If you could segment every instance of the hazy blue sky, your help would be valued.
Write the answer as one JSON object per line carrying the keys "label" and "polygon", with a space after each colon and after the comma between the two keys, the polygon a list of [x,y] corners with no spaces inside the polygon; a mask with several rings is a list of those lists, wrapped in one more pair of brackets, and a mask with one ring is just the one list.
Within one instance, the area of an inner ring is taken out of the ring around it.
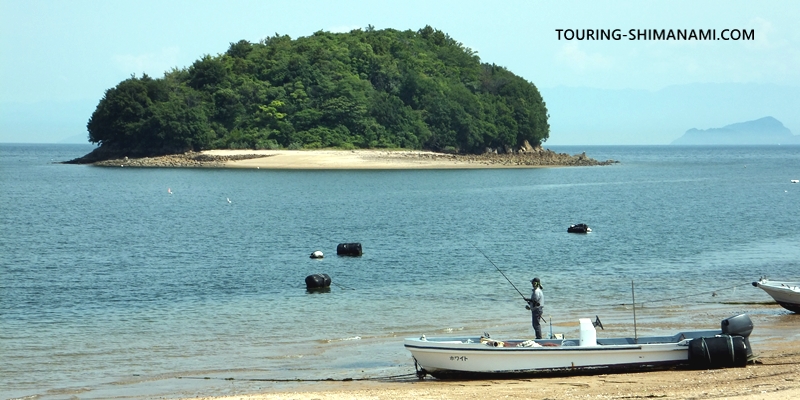
{"label": "hazy blue sky", "polygon": [[[103,92],[133,74],[160,77],[167,69],[187,67],[204,54],[224,53],[230,43],[243,39],[254,42],[276,33],[298,38],[320,30],[342,32],[372,24],[375,28],[418,29],[430,24],[476,51],[483,61],[504,66],[538,86],[542,91],[563,86],[608,89],[640,89],[656,91],[672,85],[700,83],[753,83],[800,87],[800,1],[584,1],[580,2],[534,1],[414,1],[392,2],[368,1],[201,1],[138,0],[134,1],[90,1],[0,0],[0,108],[8,103],[79,102],[92,105],[81,119],[84,124]],[[624,34],[631,29],[717,29],[754,29],[755,41],[595,41],[559,40],[555,29],[621,29]],[[27,132],[23,141],[1,124],[0,141],[42,142],[48,135]],[[551,142],[557,142],[557,126],[552,126]]]}

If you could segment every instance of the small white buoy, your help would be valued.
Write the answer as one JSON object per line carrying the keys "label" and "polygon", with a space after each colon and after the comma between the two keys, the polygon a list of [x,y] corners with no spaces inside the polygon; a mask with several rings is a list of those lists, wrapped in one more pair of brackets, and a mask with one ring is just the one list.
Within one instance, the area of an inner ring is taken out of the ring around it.
{"label": "small white buoy", "polygon": [[323,258],[323,252],[319,251],[315,251],[311,253],[310,258],[319,259]]}
{"label": "small white buoy", "polygon": [[168,188],[168,193],[171,194],[172,194],[171,188]]}
{"label": "small white buoy", "polygon": [[227,201],[230,205],[231,201],[229,198],[226,198]]}

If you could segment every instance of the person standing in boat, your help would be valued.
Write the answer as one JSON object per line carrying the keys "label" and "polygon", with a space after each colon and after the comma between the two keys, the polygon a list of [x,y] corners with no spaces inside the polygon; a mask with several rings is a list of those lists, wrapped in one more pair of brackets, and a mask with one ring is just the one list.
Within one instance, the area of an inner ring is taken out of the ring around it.
{"label": "person standing in boat", "polygon": [[530,298],[525,298],[529,305],[528,306],[532,313],[532,325],[535,331],[536,339],[542,339],[541,327],[540,322],[542,318],[544,297],[542,290],[543,288],[538,277],[531,279],[532,289],[532,294]]}

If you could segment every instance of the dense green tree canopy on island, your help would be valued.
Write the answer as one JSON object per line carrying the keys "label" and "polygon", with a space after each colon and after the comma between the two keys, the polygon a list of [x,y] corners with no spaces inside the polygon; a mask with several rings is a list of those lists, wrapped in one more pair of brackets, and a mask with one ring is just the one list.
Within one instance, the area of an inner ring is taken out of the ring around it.
{"label": "dense green tree canopy on island", "polygon": [[371,27],[346,33],[319,32],[293,40],[287,36],[275,35],[255,44],[243,40],[232,44],[224,54],[202,57],[188,68],[171,70],[159,79],[134,76],[107,90],[88,122],[89,140],[103,147],[142,154],[169,153],[208,149],[395,148],[422,149],[467,153],[482,153],[487,148],[517,148],[526,141],[536,146],[547,140],[549,133],[546,107],[536,86],[502,67],[481,62],[476,53],[442,32],[428,26],[418,31],[376,30]]}

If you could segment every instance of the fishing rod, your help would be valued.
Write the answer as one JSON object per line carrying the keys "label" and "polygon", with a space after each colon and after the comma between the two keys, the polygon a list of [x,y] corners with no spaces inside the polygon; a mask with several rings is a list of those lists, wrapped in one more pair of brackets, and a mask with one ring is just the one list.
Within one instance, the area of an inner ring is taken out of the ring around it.
{"label": "fishing rod", "polygon": [[[469,242],[495,267],[520,295],[527,304],[528,300],[519,290],[507,277],[494,263],[484,252],[473,243]],[[552,325],[540,315],[539,317],[545,324],[550,324],[551,328],[551,335],[552,333]],[[530,306],[526,306],[527,309]]]}
{"label": "fishing rod", "polygon": [[494,263],[484,252],[473,243],[470,243],[493,265],[514,288],[526,302],[528,301],[525,297],[518,289],[507,277]]}

